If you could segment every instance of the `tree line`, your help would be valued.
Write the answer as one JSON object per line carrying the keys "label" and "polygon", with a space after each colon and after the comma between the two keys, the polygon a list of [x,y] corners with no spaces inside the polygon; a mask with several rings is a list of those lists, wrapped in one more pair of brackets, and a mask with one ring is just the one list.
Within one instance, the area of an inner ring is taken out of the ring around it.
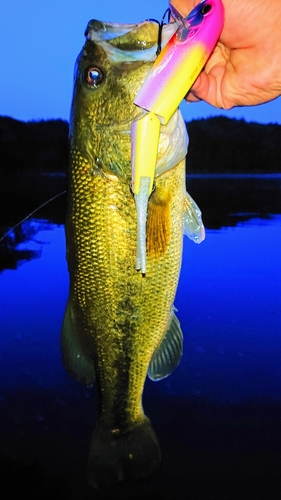
{"label": "tree line", "polygon": [[222,116],[190,121],[187,126],[190,142],[187,163],[188,172],[197,173],[227,173],[274,173],[281,172],[281,125],[273,124],[259,124],[254,122],[248,123],[244,120],[230,119]]}
{"label": "tree line", "polygon": [[[264,125],[252,122],[248,123],[243,120],[231,119],[224,117],[213,117],[208,119],[192,120],[186,124],[190,140],[187,162],[188,173],[233,173],[237,172],[246,173],[274,173],[281,171],[281,126],[276,124]],[[7,117],[0,117],[0,154],[1,162],[0,173],[1,177],[15,172],[19,173],[28,171],[35,173],[65,173],[67,169],[68,157],[68,122],[61,120],[33,121],[24,122]]]}

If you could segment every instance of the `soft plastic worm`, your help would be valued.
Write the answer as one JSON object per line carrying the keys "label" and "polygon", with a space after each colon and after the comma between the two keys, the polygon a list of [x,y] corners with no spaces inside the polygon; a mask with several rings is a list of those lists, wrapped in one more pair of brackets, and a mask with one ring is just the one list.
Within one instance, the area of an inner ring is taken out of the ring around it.
{"label": "soft plastic worm", "polygon": [[185,18],[171,5],[171,14],[179,26],[174,34],[167,43],[156,60],[134,101],[144,112],[143,116],[132,124],[131,136],[132,150],[132,190],[135,196],[137,213],[138,236],[137,247],[137,261],[136,266],[144,275],[146,271],[146,219],[148,200],[153,187],[160,131],[160,124],[166,125],[184,97],[188,92],[204,66],[215,46],[223,26],[223,6],[220,0],[203,0]]}

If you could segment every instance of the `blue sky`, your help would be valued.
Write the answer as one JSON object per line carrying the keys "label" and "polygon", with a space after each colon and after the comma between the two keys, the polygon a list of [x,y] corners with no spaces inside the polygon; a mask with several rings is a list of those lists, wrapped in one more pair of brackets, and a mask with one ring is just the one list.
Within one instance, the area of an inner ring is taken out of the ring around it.
{"label": "blue sky", "polygon": [[[84,0],[40,0],[2,0],[0,7],[0,54],[1,66],[0,89],[0,115],[7,115],[20,120],[59,118],[68,119],[72,92],[72,80],[74,61],[84,42],[84,30],[88,21],[93,18],[119,22],[138,22],[149,17],[161,19],[168,2],[161,0],[144,0],[136,2],[129,0],[110,1]],[[183,103],[181,109],[186,120],[223,114],[230,117],[244,118],[248,121],[257,121],[263,123],[281,123],[281,97],[274,101],[265,105],[246,108],[238,108],[228,111],[217,110],[204,103],[189,104]]]}

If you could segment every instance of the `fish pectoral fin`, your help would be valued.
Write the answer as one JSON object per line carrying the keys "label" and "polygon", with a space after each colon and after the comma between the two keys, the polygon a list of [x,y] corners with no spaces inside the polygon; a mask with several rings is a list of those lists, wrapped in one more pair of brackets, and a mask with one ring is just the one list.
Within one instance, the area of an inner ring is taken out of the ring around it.
{"label": "fish pectoral fin", "polygon": [[196,243],[201,243],[205,238],[205,229],[202,221],[201,212],[197,204],[187,192],[184,201],[184,210],[183,219],[184,229],[184,233],[190,239]]}
{"label": "fish pectoral fin", "polygon": [[148,373],[149,378],[154,381],[158,381],[170,375],[179,364],[182,356],[183,346],[183,337],[179,321],[173,311],[172,311],[170,324],[159,347],[155,351],[150,362]]}
{"label": "fish pectoral fin", "polygon": [[68,372],[76,379],[80,382],[88,386],[93,385],[95,378],[95,370],[93,361],[84,353],[79,341],[75,324],[75,318],[70,301],[68,301],[65,312],[61,334],[61,347],[63,363]]}

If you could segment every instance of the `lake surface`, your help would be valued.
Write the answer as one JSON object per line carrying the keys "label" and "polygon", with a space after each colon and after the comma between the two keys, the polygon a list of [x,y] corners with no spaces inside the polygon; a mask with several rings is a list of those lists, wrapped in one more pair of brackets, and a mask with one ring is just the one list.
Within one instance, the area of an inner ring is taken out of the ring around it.
{"label": "lake surface", "polygon": [[59,341],[60,331],[68,290],[68,279],[63,225],[40,219],[27,220],[21,229],[22,239],[12,247],[18,254],[13,269],[4,269],[0,276],[0,461],[5,482],[14,494],[28,493],[29,498],[68,498],[73,499],[102,498],[223,499],[266,498],[270,487],[270,499],[281,498],[280,470],[281,458],[281,176],[227,176],[194,176],[188,180],[188,189],[201,207],[207,228],[205,242],[198,246],[185,239],[182,271],[175,303],[184,335],[184,354],[181,364],[169,378],[157,383],[146,381],[144,407],[156,431],[162,451],[162,467],[156,476],[144,483],[119,485],[115,493],[89,491],[85,483],[85,469],[90,438],[97,411],[97,396],[95,390],[84,387],[70,377],[62,367]]}

